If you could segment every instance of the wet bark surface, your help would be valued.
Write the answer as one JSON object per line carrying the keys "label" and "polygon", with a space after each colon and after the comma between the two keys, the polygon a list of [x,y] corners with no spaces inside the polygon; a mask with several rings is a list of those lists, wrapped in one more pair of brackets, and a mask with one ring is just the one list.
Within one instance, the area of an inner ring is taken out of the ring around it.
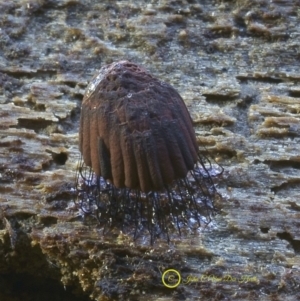
{"label": "wet bark surface", "polygon": [[[300,82],[299,61],[300,13],[297,1],[282,0],[266,1],[183,1],[118,1],[9,1],[0,3],[0,286],[0,300],[46,300],[50,294],[52,300],[162,300],[294,300],[300,296],[300,231],[300,156],[299,152],[300,106]],[[80,157],[78,146],[78,134],[81,102],[88,82],[101,66],[122,59],[133,61],[149,70],[154,76],[174,86],[183,98],[192,117],[200,149],[224,167],[225,171],[215,184],[224,199],[217,205],[220,212],[208,226],[197,234],[174,239],[169,245],[163,240],[158,240],[153,246],[133,241],[131,237],[118,232],[105,238],[93,218],[85,219],[73,202],[76,165]],[[168,268],[180,272],[183,281],[175,288],[167,288],[162,281],[162,275]]]}

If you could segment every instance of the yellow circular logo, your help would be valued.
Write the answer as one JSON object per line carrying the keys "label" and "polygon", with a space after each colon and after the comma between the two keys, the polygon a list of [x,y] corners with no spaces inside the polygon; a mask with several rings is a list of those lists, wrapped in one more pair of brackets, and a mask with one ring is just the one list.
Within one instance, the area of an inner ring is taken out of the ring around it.
{"label": "yellow circular logo", "polygon": [[173,269],[169,269],[165,271],[162,276],[162,281],[164,285],[168,288],[176,288],[181,282],[181,276],[179,272],[177,270]]}

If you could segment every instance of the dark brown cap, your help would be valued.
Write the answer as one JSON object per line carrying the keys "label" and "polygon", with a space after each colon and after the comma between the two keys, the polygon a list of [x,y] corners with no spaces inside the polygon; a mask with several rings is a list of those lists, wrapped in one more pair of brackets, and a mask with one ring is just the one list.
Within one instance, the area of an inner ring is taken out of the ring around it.
{"label": "dark brown cap", "polygon": [[84,96],[82,104],[79,137],[79,146],[85,164],[91,167],[96,174],[111,182],[117,188],[127,187],[145,192],[154,191],[162,191],[175,180],[185,178],[189,170],[193,169],[197,159],[198,148],[191,118],[183,100],[176,90],[170,85],[155,78],[140,66],[128,61],[120,61],[101,68],[91,81]]}

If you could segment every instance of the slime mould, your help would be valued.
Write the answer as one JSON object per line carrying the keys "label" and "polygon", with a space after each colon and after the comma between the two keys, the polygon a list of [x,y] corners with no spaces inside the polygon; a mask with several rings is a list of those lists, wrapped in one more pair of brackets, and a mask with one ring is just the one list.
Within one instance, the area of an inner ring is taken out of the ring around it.
{"label": "slime mould", "polygon": [[155,78],[143,68],[129,61],[120,61],[102,67],[89,84],[82,102],[79,135],[79,149],[82,155],[77,181],[78,199],[83,210],[92,211],[93,205],[100,224],[133,228],[135,237],[141,229],[146,228],[150,231],[152,240],[163,232],[169,238],[169,228],[175,226],[180,233],[181,228],[187,225],[193,228],[199,227],[201,219],[206,225],[210,220],[211,214],[216,211],[213,203],[215,197],[219,197],[212,179],[216,174],[209,160],[199,152],[191,117],[183,100],[177,91],[170,85]]}

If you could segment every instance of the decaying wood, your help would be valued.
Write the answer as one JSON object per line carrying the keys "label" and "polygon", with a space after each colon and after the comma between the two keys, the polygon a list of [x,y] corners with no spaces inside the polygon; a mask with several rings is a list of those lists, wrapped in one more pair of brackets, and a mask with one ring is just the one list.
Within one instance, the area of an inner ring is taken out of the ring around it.
{"label": "decaying wood", "polygon": [[[57,1],[1,1],[0,10],[0,228],[0,300],[27,300],[24,291],[31,301],[38,292],[46,300],[47,285],[61,286],[66,296],[63,300],[87,300],[88,296],[93,300],[246,300],[295,300],[300,297],[300,147],[300,82],[299,61],[300,13],[297,0],[221,1],[153,1]],[[153,247],[140,241],[134,243],[131,237],[118,233],[105,238],[91,217],[87,222],[73,202],[76,164],[79,159],[78,134],[81,101],[88,82],[101,66],[122,59],[127,59],[143,66],[157,77],[173,85],[185,100],[193,119],[200,148],[224,167],[226,171],[216,184],[224,199],[218,205],[220,213],[206,229],[193,236],[178,238],[169,245],[164,241],[157,241]],[[166,269],[177,269],[185,281],[193,274],[194,283],[182,283],[175,289],[165,288],[160,277]],[[43,284],[44,291],[32,288],[37,279]],[[21,280],[26,284],[16,290],[16,283]]]}

